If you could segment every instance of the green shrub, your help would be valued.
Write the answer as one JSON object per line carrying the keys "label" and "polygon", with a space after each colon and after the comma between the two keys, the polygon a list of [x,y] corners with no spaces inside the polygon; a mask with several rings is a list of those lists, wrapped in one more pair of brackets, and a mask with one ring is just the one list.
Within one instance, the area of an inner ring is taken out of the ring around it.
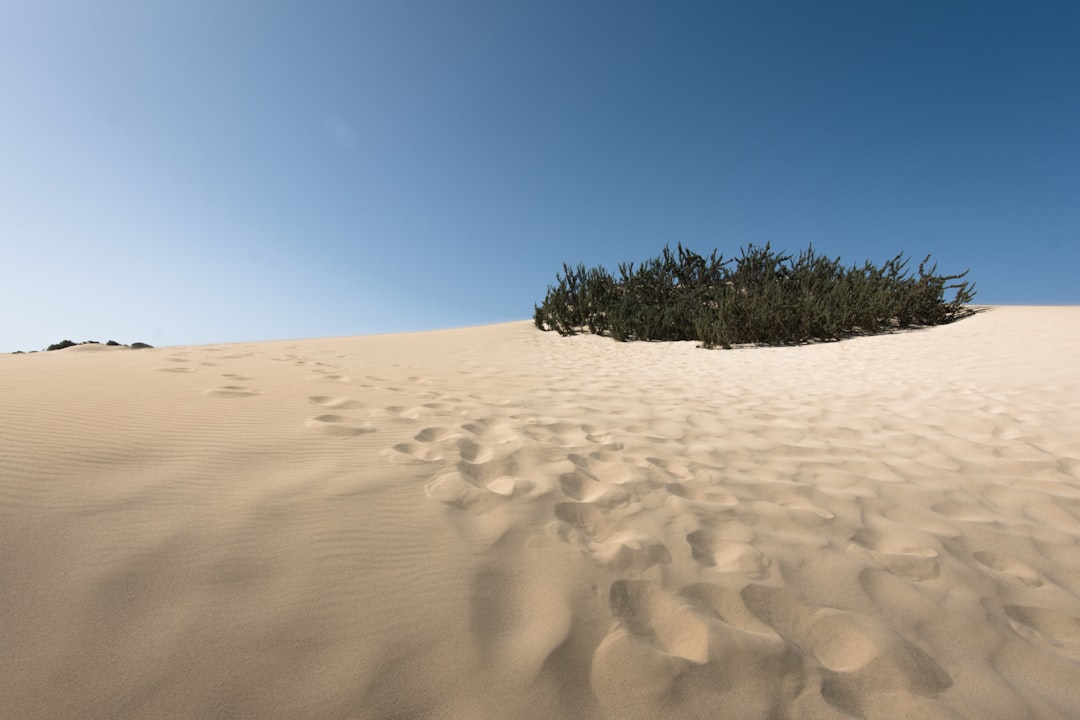
{"label": "green shrub", "polygon": [[[845,268],[840,260],[818,255],[811,248],[795,255],[774,252],[768,244],[763,247],[748,245],[737,258],[726,260],[715,251],[706,257],[679,246],[674,253],[666,246],[660,255],[639,265],[620,263],[617,278],[605,269],[565,265],[541,304],[534,306],[534,322],[539,329],[570,335],[585,329],[620,340],[696,340],[708,347],[750,343],[770,345],[832,340],[856,334],[879,333],[892,329],[947,323],[971,313],[964,306],[974,298],[974,284],[959,281],[968,274],[936,275],[936,264],[927,269],[929,255],[918,267],[917,275],[907,271],[908,260],[900,254],[878,267],[869,262]],[[956,290],[951,300],[945,298],[946,290]]]}
{"label": "green shrub", "polygon": [[77,345],[77,343],[67,339],[66,339],[56,343],[52,344],[47,347],[45,351],[51,351],[63,349]]}

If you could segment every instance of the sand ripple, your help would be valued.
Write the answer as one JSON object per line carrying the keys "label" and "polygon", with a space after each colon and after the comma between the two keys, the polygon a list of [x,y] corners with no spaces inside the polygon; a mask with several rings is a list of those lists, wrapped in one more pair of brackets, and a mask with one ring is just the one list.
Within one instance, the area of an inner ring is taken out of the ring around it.
{"label": "sand ripple", "polygon": [[1067,718],[1080,716],[1080,324],[1077,310],[1004,308],[931,330],[802,347],[703,352],[689,343],[620,344],[594,337],[557,338],[520,323],[440,333],[112,353],[60,353],[0,358],[0,619],[0,715],[13,717],[456,718]]}

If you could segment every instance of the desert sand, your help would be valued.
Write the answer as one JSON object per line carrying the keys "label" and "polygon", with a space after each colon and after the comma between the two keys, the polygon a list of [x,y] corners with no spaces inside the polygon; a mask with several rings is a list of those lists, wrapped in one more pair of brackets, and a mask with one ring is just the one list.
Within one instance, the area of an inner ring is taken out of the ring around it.
{"label": "desert sand", "polygon": [[949,326],[814,345],[705,351],[688,342],[620,344],[606,338],[541,333],[528,322],[428,333],[137,350],[83,346],[48,353],[0,356],[0,717],[15,720],[80,718],[433,719],[538,718],[974,718],[1080,718],[1080,307],[996,307]]}

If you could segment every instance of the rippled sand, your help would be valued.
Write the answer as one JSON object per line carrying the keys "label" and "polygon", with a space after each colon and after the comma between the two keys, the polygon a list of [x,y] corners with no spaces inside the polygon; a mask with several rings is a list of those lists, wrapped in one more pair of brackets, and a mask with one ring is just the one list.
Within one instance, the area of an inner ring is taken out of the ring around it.
{"label": "rippled sand", "polygon": [[705,351],[689,343],[632,343],[540,333],[528,322],[419,334],[135,350],[81,346],[51,353],[0,356],[0,716],[7,718],[797,718],[1076,718],[1080,708],[1080,308],[1001,307],[944,327],[809,346]]}

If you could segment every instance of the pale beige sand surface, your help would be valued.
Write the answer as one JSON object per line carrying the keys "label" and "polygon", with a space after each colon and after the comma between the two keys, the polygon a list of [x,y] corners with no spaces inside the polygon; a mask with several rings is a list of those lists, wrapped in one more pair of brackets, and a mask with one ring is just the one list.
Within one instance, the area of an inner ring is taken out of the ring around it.
{"label": "pale beige sand surface", "polygon": [[689,343],[619,344],[604,338],[539,333],[529,322],[433,333],[142,350],[73,348],[58,352],[0,357],[0,717],[24,720],[71,718],[440,718],[1080,718],[1080,308],[1002,307],[941,328],[811,346],[704,351]]}

